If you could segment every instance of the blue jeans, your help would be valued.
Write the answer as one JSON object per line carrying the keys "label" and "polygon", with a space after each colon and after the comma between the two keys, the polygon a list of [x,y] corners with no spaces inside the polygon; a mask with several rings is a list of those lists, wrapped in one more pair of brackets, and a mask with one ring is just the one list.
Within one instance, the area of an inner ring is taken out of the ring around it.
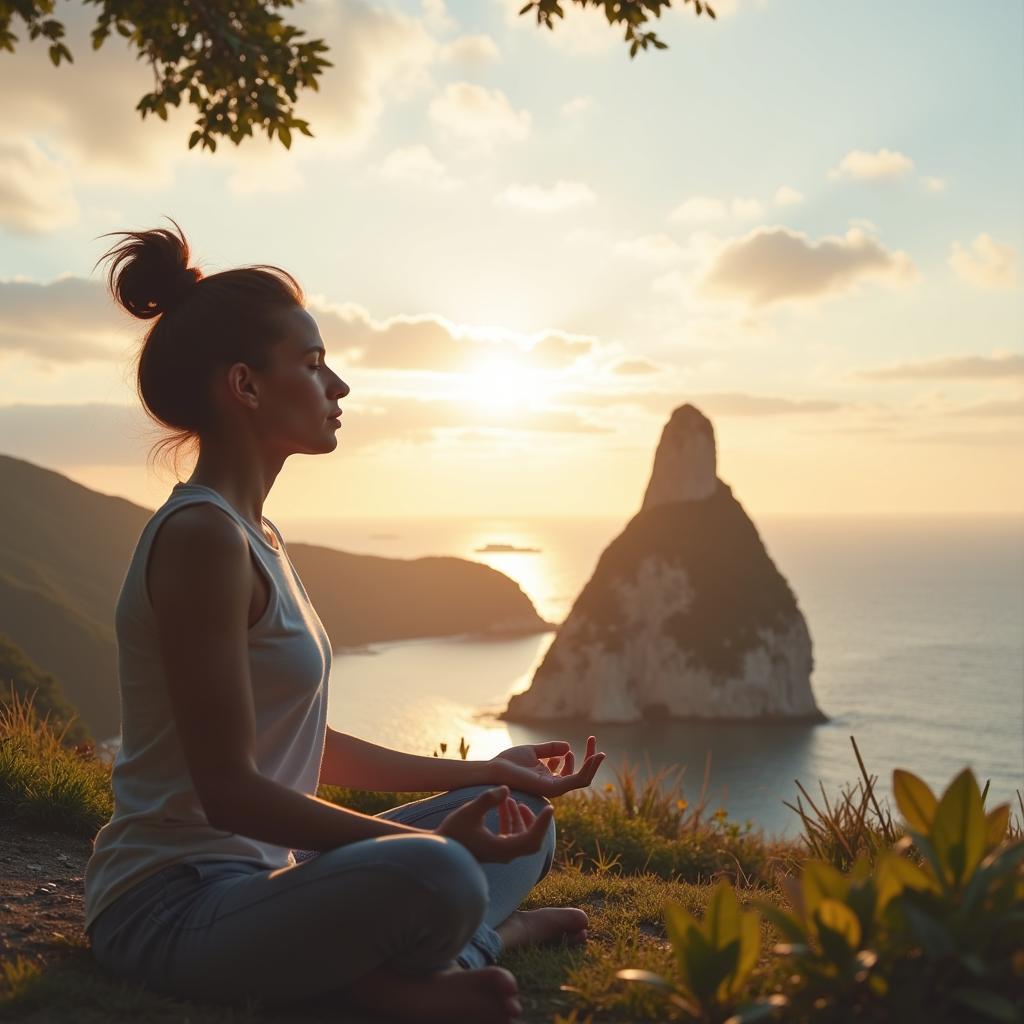
{"label": "blue jeans", "polygon": [[[460,965],[468,969],[497,962],[503,947],[495,927],[507,918],[551,868],[555,846],[554,819],[539,850],[506,863],[481,863],[457,840],[435,835],[395,835],[362,840],[319,853],[296,852],[297,865],[276,870],[234,860],[174,863],[137,884],[104,909],[89,931],[96,962],[116,976],[140,982],[156,991],[185,998],[232,1001],[248,993],[266,1003],[285,1002],[336,991],[381,965],[409,975]],[[387,810],[376,816],[431,830],[451,811],[492,786],[465,787]],[[539,814],[547,799],[513,789],[510,795]],[[499,828],[497,807],[485,814],[486,825],[496,833]]]}

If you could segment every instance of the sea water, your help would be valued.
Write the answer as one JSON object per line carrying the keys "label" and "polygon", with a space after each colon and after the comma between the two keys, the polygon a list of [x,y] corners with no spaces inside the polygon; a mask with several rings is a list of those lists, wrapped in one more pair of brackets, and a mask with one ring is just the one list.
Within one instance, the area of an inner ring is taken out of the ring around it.
{"label": "sea water", "polygon": [[[1024,526],[1019,519],[765,518],[757,524],[767,550],[793,589],[810,627],[816,663],[811,682],[818,704],[830,719],[824,724],[646,722],[630,725],[524,727],[497,719],[511,694],[526,689],[555,633],[486,642],[466,636],[375,644],[360,653],[335,653],[329,709],[331,727],[405,752],[458,758],[460,739],[469,744],[469,759],[488,759],[509,745],[564,738],[580,756],[590,731],[608,756],[592,785],[600,788],[628,763],[639,767],[641,775],[667,767],[692,803],[707,782],[707,805],[777,834],[794,834],[799,820],[783,801],[796,802],[798,780],[817,798],[820,783],[830,798],[859,776],[852,735],[882,795],[890,794],[892,769],[903,766],[940,789],[963,767],[971,766],[982,784],[991,779],[990,801],[1016,800],[1015,789],[1024,789]],[[307,541],[355,552],[406,558],[444,554],[483,561],[517,581],[546,621],[561,623],[595,567],[600,552],[624,527],[625,519],[374,520],[278,521],[288,542]],[[540,551],[479,552],[490,543]]]}

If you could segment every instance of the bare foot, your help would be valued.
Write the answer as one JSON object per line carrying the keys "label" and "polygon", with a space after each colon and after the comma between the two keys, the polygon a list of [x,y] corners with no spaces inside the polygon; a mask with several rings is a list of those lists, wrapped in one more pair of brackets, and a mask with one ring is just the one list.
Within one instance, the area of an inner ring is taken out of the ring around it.
{"label": "bare foot", "polygon": [[467,1024],[510,1024],[520,1018],[522,1011],[516,979],[508,970],[495,966],[467,970],[454,965],[431,973],[408,976],[383,966],[372,971],[345,987],[344,996],[355,1006],[380,1012],[401,1021],[432,1022],[449,1022],[456,1019]]}
{"label": "bare foot", "polygon": [[560,940],[569,945],[579,945],[587,940],[588,916],[579,908],[542,908],[530,911],[515,911],[495,929],[501,938],[504,950],[524,945],[541,944]]}

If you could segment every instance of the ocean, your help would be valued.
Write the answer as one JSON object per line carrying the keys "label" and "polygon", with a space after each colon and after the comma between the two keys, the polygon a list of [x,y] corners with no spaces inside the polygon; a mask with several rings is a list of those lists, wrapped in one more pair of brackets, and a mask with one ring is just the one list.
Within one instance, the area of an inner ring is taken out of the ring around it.
{"label": "ocean", "polygon": [[[812,725],[660,722],[590,728],[608,757],[591,785],[598,789],[629,763],[644,775],[668,767],[691,803],[702,792],[706,766],[708,809],[726,808],[730,818],[779,835],[794,835],[800,822],[783,801],[795,802],[798,780],[813,794],[833,795],[860,775],[849,737],[853,736],[882,796],[891,794],[891,770],[906,767],[940,790],[966,765],[991,786],[988,805],[1011,799],[1018,814],[1015,790],[1024,788],[1024,523],[1019,519],[763,518],[756,523],[767,550],[795,592],[812,634],[815,662],[811,687],[829,722]],[[582,752],[588,731],[574,727],[528,728],[496,719],[511,694],[526,689],[555,633],[548,632],[531,637],[484,641],[461,637],[375,644],[363,652],[335,653],[328,718],[333,728],[411,753],[457,757],[460,739],[468,743],[470,759],[487,759],[509,745],[563,738]],[[439,520],[276,520],[288,542],[306,541],[358,552],[406,558],[442,554],[480,560],[515,579],[546,621],[562,622],[605,547],[624,527],[626,519],[451,519]],[[536,552],[477,552],[489,543],[538,548]]]}

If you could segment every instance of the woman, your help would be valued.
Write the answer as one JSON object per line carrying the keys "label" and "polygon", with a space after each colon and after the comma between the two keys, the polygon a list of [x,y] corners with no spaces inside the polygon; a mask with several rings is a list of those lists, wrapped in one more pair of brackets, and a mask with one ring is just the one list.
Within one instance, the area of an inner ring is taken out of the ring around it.
{"label": "woman", "polygon": [[[515,909],[554,859],[555,826],[549,797],[589,785],[603,757],[591,736],[580,771],[566,742],[514,746],[488,761],[455,761],[400,753],[329,729],[325,720],[332,647],[274,525],[261,515],[265,500],[287,456],[334,452],[347,385],[326,364],[323,343],[296,280],[275,266],[246,267],[206,276],[189,265],[189,244],[177,229],[128,232],[106,254],[110,292],[135,317],[155,320],[138,354],[137,387],[145,409],[170,432],[161,444],[198,452],[194,470],[148,521],[138,541],[116,607],[123,740],[113,768],[114,814],[97,835],[85,875],[86,924],[95,957],[108,970],[178,996],[226,1000],[247,994],[274,1003],[330,992],[351,1004],[410,1020],[514,1021],[521,1011],[514,975],[495,964],[501,951],[530,942],[585,942],[587,918],[578,908]],[[382,791],[442,791],[441,795],[368,816],[316,798],[319,782]]]}

